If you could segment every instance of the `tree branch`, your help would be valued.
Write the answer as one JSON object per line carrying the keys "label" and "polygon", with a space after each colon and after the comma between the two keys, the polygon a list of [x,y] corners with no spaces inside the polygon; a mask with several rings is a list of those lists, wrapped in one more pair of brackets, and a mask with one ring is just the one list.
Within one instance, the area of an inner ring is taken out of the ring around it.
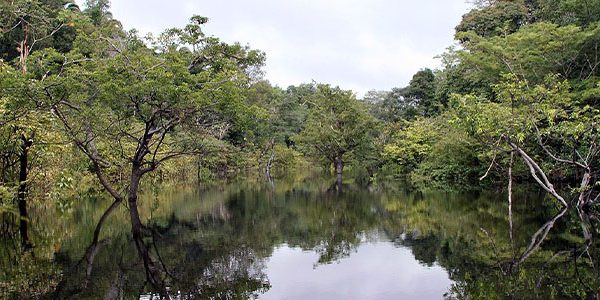
{"label": "tree branch", "polygon": [[[562,196],[557,193],[553,186],[549,181],[546,175],[539,165],[524,151],[518,146],[512,142],[508,142],[511,146],[523,159],[526,164],[529,168],[532,176],[544,190],[545,190],[562,203],[565,207],[569,206]],[[541,180],[538,175],[538,173],[541,177]]]}

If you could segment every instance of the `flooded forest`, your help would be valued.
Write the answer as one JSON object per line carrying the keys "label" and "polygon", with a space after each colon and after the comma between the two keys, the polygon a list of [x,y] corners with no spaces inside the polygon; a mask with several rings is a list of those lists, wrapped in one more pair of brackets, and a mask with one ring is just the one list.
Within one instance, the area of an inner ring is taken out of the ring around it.
{"label": "flooded forest", "polygon": [[[187,11],[187,24],[144,35],[113,16],[109,0],[0,0],[0,299],[600,299],[600,51],[600,2],[579,0],[474,0],[453,30],[454,44],[438,55],[439,68],[423,66],[403,84],[386,90],[359,91],[310,79],[285,87],[272,83],[267,71],[270,52],[214,35],[203,11]],[[393,28],[399,34],[417,28]]]}

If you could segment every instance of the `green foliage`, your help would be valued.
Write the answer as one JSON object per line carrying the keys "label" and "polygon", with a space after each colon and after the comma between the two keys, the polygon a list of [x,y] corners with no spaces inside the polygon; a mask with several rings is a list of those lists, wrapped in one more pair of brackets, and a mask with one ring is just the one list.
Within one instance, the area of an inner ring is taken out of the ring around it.
{"label": "green foliage", "polygon": [[414,74],[408,86],[403,88],[394,88],[390,91],[369,91],[362,100],[366,103],[371,114],[375,117],[386,122],[396,122],[400,120],[411,120],[421,116],[427,117],[434,116],[440,113],[443,108],[443,104],[437,96],[436,92],[438,81],[433,71],[429,69],[423,69]]}
{"label": "green foliage", "polygon": [[304,128],[308,115],[309,97],[313,96],[316,92],[315,86],[311,84],[299,84],[301,85],[288,87],[285,91],[285,95],[278,109],[277,131],[281,133],[287,146],[293,146],[293,142],[292,137],[300,133]]}
{"label": "green foliage", "polygon": [[[408,86],[369,93],[359,102],[352,92],[322,84],[302,84],[282,89],[262,79],[265,53],[237,43],[226,43],[203,32],[208,18],[194,15],[186,27],[169,29],[156,37],[141,38],[135,31],[125,32],[111,14],[107,0],[87,0],[82,11],[63,0],[18,0],[0,2],[0,216],[9,233],[20,219],[14,201],[18,186],[26,187],[28,203],[36,211],[51,211],[62,217],[74,215],[92,225],[98,214],[76,215],[94,201],[85,195],[98,195],[99,184],[90,174],[99,174],[104,186],[115,186],[118,194],[131,187],[130,175],[146,174],[146,188],[168,180],[175,181],[229,179],[248,170],[262,170],[268,164],[281,178],[293,169],[310,169],[306,156],[326,166],[347,164],[361,183],[375,184],[383,176],[403,177],[422,187],[480,187],[483,173],[494,181],[504,180],[511,151],[525,150],[551,178],[575,195],[591,198],[598,194],[600,90],[598,47],[600,40],[600,5],[594,1],[572,0],[484,0],[465,16],[455,30],[462,49],[451,49],[442,56],[443,70],[423,69],[414,74]],[[456,283],[449,297],[500,298],[528,295],[538,279],[533,272],[551,257],[548,248],[535,255],[529,269],[518,270],[503,282],[504,272],[483,272],[520,249],[506,246],[508,232],[491,232],[503,242],[499,249],[480,231],[481,226],[504,222],[506,208],[477,201],[469,211],[447,206],[449,199],[417,201],[361,201],[343,201],[318,193],[325,201],[315,206],[312,199],[259,203],[243,195],[236,199],[219,199],[220,208],[205,220],[194,214],[189,224],[225,226],[204,236],[206,249],[217,263],[243,262],[245,266],[256,267],[257,258],[271,250],[273,240],[319,252],[321,264],[345,257],[362,241],[359,235],[381,220],[394,238],[405,233],[416,258],[427,264],[438,261],[450,269],[469,261],[467,269],[452,274]],[[36,258],[17,252],[11,268],[1,268],[0,287],[12,294],[29,288],[27,297],[39,297],[55,287],[61,274],[49,260],[61,246],[62,226],[58,217],[38,222],[38,215],[28,216],[36,237]],[[248,298],[254,291],[269,288],[263,280],[243,276],[231,286],[226,273],[211,287],[211,292]],[[562,275],[552,271],[539,279],[550,282],[542,297],[589,298],[592,290],[577,283],[567,285],[553,278]],[[570,245],[585,242],[574,232],[579,224],[568,223],[558,239]],[[178,219],[170,212],[150,225],[169,230]],[[517,162],[511,170],[518,183],[527,180],[530,170]],[[177,270],[191,279],[202,273],[186,262]],[[19,157],[27,153],[27,180],[19,180]],[[484,216],[471,222],[462,216],[474,210]],[[172,255],[166,256],[175,259],[180,243],[168,243]],[[161,214],[157,196],[148,215]],[[592,271],[581,275],[592,284],[598,280]],[[291,195],[274,185],[272,196]],[[592,202],[584,209],[598,215],[598,206]],[[110,229],[121,233],[126,226],[115,222]],[[191,234],[187,225],[178,227],[176,234]],[[232,213],[238,214],[238,224],[226,224]],[[563,269],[572,276],[584,265]],[[215,265],[199,262],[199,266],[216,271]],[[589,184],[581,184],[582,173],[589,174]],[[270,208],[279,209],[281,216],[270,215]],[[244,236],[236,241],[227,239],[241,232]],[[598,234],[597,224],[591,221],[591,232]],[[181,243],[196,248],[195,239]],[[201,200],[186,205],[207,205]],[[220,251],[229,242],[230,251]],[[239,243],[247,247],[235,252]],[[184,205],[177,212],[190,211]],[[402,221],[390,218],[395,213]]]}
{"label": "green foliage", "polygon": [[471,33],[466,33],[459,35],[469,39],[465,46],[466,50],[458,53],[461,63],[469,67],[469,72],[464,75],[473,78],[486,78],[490,84],[501,82],[501,73],[512,73],[520,78],[537,84],[543,82],[546,76],[556,74],[566,79],[583,79],[599,74],[593,66],[597,60],[593,51],[584,50],[600,41],[600,26],[592,26],[584,30],[574,25],[562,26],[542,22],[526,26],[517,32],[509,35],[484,38],[479,37]]}
{"label": "green foliage", "polygon": [[275,153],[275,157],[273,163],[273,167],[276,174],[287,175],[302,168],[310,168],[310,167],[301,153],[292,148],[280,144],[276,144],[274,148]]}
{"label": "green foliage", "polygon": [[[471,134],[490,140],[498,139],[503,136],[509,139],[522,143],[533,136],[535,127],[542,128],[546,135],[567,136],[577,137],[583,135],[597,120],[598,110],[586,104],[584,99],[574,99],[570,89],[570,85],[565,81],[557,81],[555,77],[548,77],[545,84],[531,86],[528,82],[519,80],[512,76],[507,76],[505,81],[495,86],[494,90],[498,96],[497,101],[491,101],[473,96],[456,96],[453,100],[453,106],[456,110],[457,114],[454,122],[461,125]],[[564,146],[568,146],[569,141],[564,141]]]}
{"label": "green foliage", "polygon": [[437,142],[433,144],[431,150],[417,168],[411,175],[411,181],[418,186],[422,188],[442,188],[447,186],[459,190],[467,190],[479,188],[478,179],[485,171],[484,164],[487,162],[480,159],[488,158],[481,154],[482,150],[480,146],[467,136],[463,132],[449,128],[444,128]]}
{"label": "green foliage", "polygon": [[516,32],[519,28],[527,22],[528,14],[527,6],[520,1],[496,1],[491,5],[474,9],[464,15],[461,22],[456,28],[457,38],[464,42],[470,38],[463,36],[458,33],[471,31],[482,37],[489,37],[508,34]]}
{"label": "green foliage", "polygon": [[43,261],[37,260],[30,252],[16,257],[17,261],[16,264],[0,271],[0,296],[4,298],[12,298],[16,295],[21,298],[39,298],[53,291],[58,284],[62,276],[60,269],[56,265],[49,261]]}
{"label": "green foliage", "polygon": [[554,23],[560,25],[566,25],[573,24],[585,27],[595,22],[600,21],[600,4],[596,1],[568,0],[539,0],[534,14],[537,19]]}
{"label": "green foliage", "polygon": [[435,97],[436,83],[436,77],[432,70],[428,69],[423,69],[414,74],[407,88],[405,97],[409,98],[413,102],[415,103],[415,107],[419,115],[427,117],[437,115],[443,107],[437,100]]}
{"label": "green foliage", "polygon": [[[589,154],[592,170],[598,163],[593,153],[596,128],[598,70],[594,66],[598,64],[596,47],[600,37],[598,26],[588,14],[600,6],[594,3],[575,1],[483,1],[473,10],[464,16],[462,23],[457,28],[456,36],[462,43],[462,50],[451,49],[442,58],[444,69],[436,74],[436,98],[442,103],[448,102],[450,109],[443,117],[455,128],[442,134],[461,141],[453,147],[439,139],[434,142],[432,148],[447,149],[427,157],[436,158],[436,162],[421,162],[422,172],[427,180],[431,180],[430,175],[438,176],[434,169],[445,165],[448,159],[442,159],[450,152],[465,152],[464,156],[454,156],[465,160],[455,164],[465,166],[464,173],[485,173],[488,164],[492,172],[506,172],[508,160],[505,154],[511,149],[502,148],[507,140],[516,143],[555,178],[566,181],[575,180],[577,172],[559,163],[546,152],[563,159],[579,161],[577,153],[584,157]],[[516,164],[515,176],[525,178],[528,169]],[[475,174],[464,176],[477,182]]]}
{"label": "green foliage", "polygon": [[294,140],[299,144],[304,152],[314,157],[327,160],[332,163],[338,160],[344,160],[346,155],[358,148],[359,146],[369,142],[369,131],[373,128],[374,120],[366,111],[365,107],[354,96],[351,91],[346,91],[326,85],[319,84],[317,88],[317,92],[307,99],[311,107],[305,128]]}
{"label": "green foliage", "polygon": [[[445,190],[434,192],[409,192],[402,190],[376,191],[353,187],[349,192],[337,197],[327,192],[327,184],[320,178],[301,177],[283,178],[271,186],[258,179],[198,190],[190,185],[159,186],[154,193],[144,193],[141,214],[148,220],[147,227],[158,232],[156,247],[172,275],[186,280],[172,281],[173,289],[189,297],[196,296],[200,286],[206,297],[212,293],[247,296],[253,292],[263,293],[268,273],[264,261],[281,245],[315,253],[314,266],[318,268],[353,258],[358,247],[383,242],[387,248],[393,245],[410,252],[420,264],[445,268],[453,284],[447,295],[448,299],[509,297],[550,299],[554,294],[557,299],[586,297],[597,290],[598,274],[586,256],[578,258],[577,265],[570,255],[553,255],[581,244],[563,243],[559,234],[569,231],[557,224],[547,242],[524,264],[510,273],[502,272],[514,256],[524,250],[551,210],[541,204],[537,195],[526,193],[515,193],[514,221],[516,225],[511,243],[504,196],[496,193],[458,194]],[[124,297],[138,297],[140,293],[152,291],[150,287],[143,287],[145,281],[143,265],[133,263],[122,269],[123,262],[137,262],[135,247],[128,233],[128,210],[122,206],[103,227],[103,240],[94,259],[92,275],[87,287],[77,296],[82,299],[93,299],[103,296],[113,285],[119,273],[128,279],[121,290]],[[79,284],[86,279],[85,268],[69,269],[83,257],[91,239],[95,223],[109,203],[108,199],[88,199],[75,209],[75,218],[67,220],[68,227],[60,233],[67,238],[57,241],[56,256],[61,259],[53,265],[62,272],[63,283]],[[50,211],[40,216],[48,224],[53,224],[56,216]],[[64,298],[70,290],[63,288],[58,295],[50,294],[48,298]],[[38,262],[38,273],[43,273],[46,266]],[[597,248],[591,247],[591,256],[597,257]],[[49,283],[41,287],[52,288],[55,284]],[[55,277],[47,276],[46,283]]]}
{"label": "green foliage", "polygon": [[0,185],[0,216],[7,214],[19,215],[16,209],[13,204],[14,195],[16,194],[14,187],[12,187],[4,185]]}
{"label": "green foliage", "polygon": [[[561,163],[572,160],[586,165],[591,169],[597,168],[596,145],[597,126],[599,119],[600,111],[589,104],[587,99],[578,92],[573,92],[568,81],[559,81],[555,76],[548,76],[543,84],[534,85],[518,79],[513,75],[508,75],[503,82],[494,87],[494,92],[499,96],[493,101],[472,95],[456,96],[452,101],[456,114],[453,123],[484,144],[492,147],[503,149],[498,152],[502,155],[511,151],[509,147],[503,147],[509,144],[517,145],[533,155],[549,176],[561,178],[575,178],[579,175],[576,170],[564,167]],[[578,188],[579,183],[572,188]]]}
{"label": "green foliage", "polygon": [[27,52],[31,52],[50,47],[62,52],[66,52],[71,50],[71,45],[76,35],[73,25],[78,11],[69,5],[70,1],[56,0],[16,0],[14,1],[1,1],[0,6],[0,58],[9,61],[19,57],[21,50],[27,48]]}
{"label": "green foliage", "polygon": [[84,5],[85,7],[84,14],[89,17],[93,24],[98,26],[105,22],[106,22],[112,19],[112,15],[109,10],[110,8],[110,0],[86,0]]}
{"label": "green foliage", "polygon": [[396,165],[401,168],[392,169],[404,175],[414,184],[423,188],[430,188],[442,186],[451,186],[460,189],[468,189],[479,186],[472,184],[477,182],[476,178],[481,171],[480,154],[481,150],[477,143],[466,135],[462,130],[452,127],[448,122],[448,113],[436,118],[422,119],[406,124],[395,124],[387,130],[392,130],[390,142],[384,146],[383,157],[388,165]]}
{"label": "green foliage", "polygon": [[407,174],[413,170],[428,156],[435,141],[438,136],[435,128],[435,124],[428,119],[420,119],[409,124],[402,126],[394,123],[388,130],[392,130],[392,138],[391,143],[385,145],[383,151],[383,155],[386,160],[397,164],[403,167],[404,172]]}
{"label": "green foliage", "polygon": [[[115,38],[104,36],[102,32],[81,32],[76,42],[77,48],[59,60],[55,59],[56,54],[49,50],[35,57],[33,71],[47,74],[44,80],[36,83],[33,88],[46,98],[50,107],[62,124],[65,133],[91,160],[92,164],[102,166],[107,174],[117,182],[123,178],[122,169],[128,170],[130,164],[135,163],[147,170],[153,170],[175,158],[212,152],[222,147],[222,140],[240,144],[244,137],[241,133],[249,126],[254,109],[244,103],[243,90],[251,78],[253,69],[262,64],[262,56],[253,50],[237,45],[228,45],[213,38],[201,41],[202,47],[191,52],[172,41],[189,40],[189,33],[171,30],[164,34],[169,35],[174,39],[151,40],[153,48],[149,48],[133,33],[123,34]],[[93,146],[87,143],[93,135]]]}
{"label": "green foliage", "polygon": [[362,100],[367,106],[371,115],[380,120],[386,122],[395,122],[404,119],[413,119],[417,114],[415,106],[416,103],[411,102],[411,99],[405,98],[407,88],[394,88],[390,91],[369,91]]}

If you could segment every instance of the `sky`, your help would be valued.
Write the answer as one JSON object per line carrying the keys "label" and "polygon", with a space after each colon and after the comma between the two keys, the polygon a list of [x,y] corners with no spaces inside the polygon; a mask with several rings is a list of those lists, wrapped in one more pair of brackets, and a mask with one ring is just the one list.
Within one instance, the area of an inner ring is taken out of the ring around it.
{"label": "sky", "polygon": [[388,90],[394,87],[406,86],[414,73],[425,67],[438,68],[441,64],[435,56],[443,53],[447,47],[453,44],[454,27],[459,23],[461,16],[469,10],[470,5],[464,0],[211,0],[111,0],[111,8],[114,18],[120,20],[126,29],[136,28],[140,33],[158,33],[167,28],[184,26],[192,15],[202,15],[211,19],[203,31],[208,35],[213,35],[227,42],[237,42],[266,52],[265,79],[283,88],[292,85],[313,81],[338,85],[342,88],[354,90],[359,96],[370,90]]}

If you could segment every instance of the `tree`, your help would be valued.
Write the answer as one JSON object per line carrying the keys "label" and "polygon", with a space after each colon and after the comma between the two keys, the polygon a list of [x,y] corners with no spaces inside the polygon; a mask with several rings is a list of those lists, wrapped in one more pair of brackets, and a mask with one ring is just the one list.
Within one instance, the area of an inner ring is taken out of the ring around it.
{"label": "tree", "polygon": [[[491,3],[480,4],[480,5],[463,16],[459,25],[455,28],[457,33],[466,32],[473,32],[482,37],[490,37],[508,33],[509,34],[518,31],[520,27],[527,23],[528,19],[528,10],[524,3],[520,1],[490,1]],[[464,41],[469,40],[463,36],[457,35],[457,39]]]}
{"label": "tree", "polygon": [[[570,92],[570,84],[566,81],[560,81],[554,76],[548,76],[544,84],[533,85],[520,79],[515,74],[507,74],[504,82],[494,86],[498,97],[497,102],[473,96],[456,96],[454,105],[457,109],[456,123],[462,125],[467,131],[489,145],[495,147],[501,154],[521,157],[524,164],[535,182],[565,207],[574,206],[586,210],[597,202],[600,193],[597,189],[597,170],[599,166],[600,147],[597,142],[600,111],[596,108],[585,103],[591,98],[598,98],[598,88],[593,88],[582,94]],[[577,184],[569,191],[576,196],[574,203],[570,203],[567,197],[557,189],[552,181],[552,172],[557,171],[565,172],[565,167]]]}
{"label": "tree", "polygon": [[575,0],[538,0],[534,8],[533,14],[537,20],[551,22],[560,25],[567,25],[572,24],[584,27],[587,27],[595,22],[600,21],[600,5],[597,1]]}
{"label": "tree", "polygon": [[443,106],[437,98],[436,92],[437,80],[433,71],[429,69],[425,68],[414,74],[408,86],[401,88],[394,88],[390,91],[369,91],[362,100],[366,103],[369,108],[370,113],[377,118],[386,122],[396,122],[400,120],[412,120],[419,116],[425,116],[427,117],[437,115],[441,110]]}
{"label": "tree", "polygon": [[0,5],[0,58],[9,61],[16,59],[19,67],[23,72],[27,72],[27,58],[34,51],[50,47],[65,52],[69,50],[75,37],[75,32],[73,28],[74,13],[78,11],[78,7],[70,1],[54,0],[41,1],[37,0],[30,1],[22,0],[15,1],[3,1]]}
{"label": "tree", "polygon": [[469,36],[469,42],[464,45],[466,50],[458,52],[460,63],[467,67],[463,76],[474,80],[478,77],[488,82],[488,88],[502,80],[501,73],[512,73],[531,83],[543,83],[547,75],[556,74],[565,79],[585,80],[598,75],[597,66],[599,61],[594,50],[600,41],[600,26],[593,26],[584,29],[574,25],[560,26],[550,23],[540,22],[525,27],[513,34],[488,38],[478,37],[471,33],[465,33],[464,36]]}
{"label": "tree", "polygon": [[[0,3],[0,75],[2,82],[0,89],[4,97],[2,101],[6,109],[1,111],[0,122],[3,126],[1,134],[7,138],[4,145],[9,151],[4,153],[8,161],[3,167],[5,173],[6,167],[14,165],[13,160],[18,163],[17,180],[18,184],[17,197],[19,212],[20,232],[24,249],[30,249],[32,245],[28,233],[27,195],[29,188],[31,165],[30,152],[40,136],[44,136],[44,122],[48,116],[48,112],[41,107],[40,99],[33,98],[27,93],[29,80],[44,80],[44,74],[34,73],[29,72],[30,56],[40,50],[53,47],[64,52],[70,48],[74,37],[74,32],[70,25],[76,17],[77,7],[70,2],[60,1],[11,1]],[[17,72],[4,63],[2,58],[13,63]],[[1,179],[3,183],[7,183],[7,177]]]}
{"label": "tree", "polygon": [[418,114],[422,116],[428,117],[436,115],[441,111],[442,105],[437,101],[435,93],[436,89],[436,77],[432,70],[427,68],[421,70],[414,74],[407,88],[406,89],[404,97],[410,99],[409,102],[415,103],[414,105]]}
{"label": "tree", "polygon": [[306,153],[326,160],[334,166],[338,186],[341,186],[345,160],[348,154],[363,144],[368,142],[369,130],[374,127],[374,120],[367,112],[365,107],[355,97],[351,91],[342,90],[338,87],[334,88],[328,85],[318,84],[315,95],[308,99],[311,106],[305,129],[294,139],[302,145]]}
{"label": "tree", "polygon": [[412,99],[406,97],[407,88],[394,88],[390,91],[372,91],[368,92],[363,99],[368,107],[371,114],[378,119],[385,122],[396,122],[400,120],[413,118],[417,115],[415,103],[411,102]]}
{"label": "tree", "polygon": [[98,26],[108,21],[112,20],[112,14],[109,10],[110,8],[110,4],[109,0],[86,0],[85,5],[85,9],[84,13],[88,16],[94,25]]}
{"label": "tree", "polygon": [[308,99],[316,93],[316,87],[312,84],[301,84],[296,86],[289,86],[285,91],[284,97],[277,110],[278,119],[276,122],[277,129],[283,136],[284,141],[289,148],[295,145],[292,137],[298,134],[303,130],[308,114]]}
{"label": "tree", "polygon": [[271,169],[276,155],[275,146],[277,142],[283,143],[282,131],[277,130],[277,123],[279,118],[277,111],[283,98],[283,91],[277,87],[273,87],[268,81],[259,81],[250,87],[247,92],[246,99],[249,105],[256,107],[256,113],[253,118],[250,133],[253,135],[249,142],[260,148],[258,160],[259,167],[263,169],[267,178],[271,179]]}
{"label": "tree", "polygon": [[[73,143],[89,160],[91,171],[95,174],[105,191],[114,197],[114,207],[127,200],[130,214],[131,230],[138,252],[143,260],[149,282],[164,289],[163,280],[144,241],[145,231],[138,212],[138,195],[143,177],[171,160],[191,155],[203,155],[219,149],[222,124],[235,122],[245,111],[241,89],[248,84],[250,71],[262,64],[263,57],[261,53],[236,44],[228,45],[215,38],[205,38],[203,34],[191,35],[198,32],[206,19],[194,16],[190,25],[182,30],[169,30],[157,40],[149,41],[155,48],[149,48],[133,33],[116,37],[103,35],[102,30],[79,35],[76,44],[81,46],[64,57],[50,51],[39,57],[39,64],[48,76],[36,86],[36,92],[45,95],[53,113],[62,124],[62,128]],[[182,47],[190,44],[198,46],[194,52]],[[125,180],[117,176],[128,169]]]}

